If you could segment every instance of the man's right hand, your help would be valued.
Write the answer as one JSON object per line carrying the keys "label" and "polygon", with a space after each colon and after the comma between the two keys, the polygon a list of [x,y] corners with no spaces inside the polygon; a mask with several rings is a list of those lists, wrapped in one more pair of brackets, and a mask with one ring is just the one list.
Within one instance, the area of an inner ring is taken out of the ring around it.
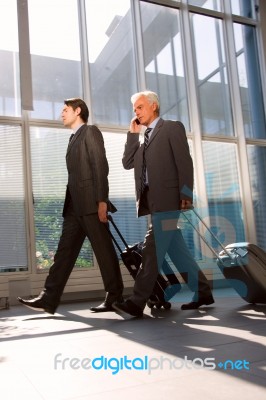
{"label": "man's right hand", "polygon": [[141,124],[137,124],[136,119],[137,121],[137,117],[133,117],[130,124],[130,128],[129,129],[131,133],[134,133],[139,134],[141,130],[142,126]]}

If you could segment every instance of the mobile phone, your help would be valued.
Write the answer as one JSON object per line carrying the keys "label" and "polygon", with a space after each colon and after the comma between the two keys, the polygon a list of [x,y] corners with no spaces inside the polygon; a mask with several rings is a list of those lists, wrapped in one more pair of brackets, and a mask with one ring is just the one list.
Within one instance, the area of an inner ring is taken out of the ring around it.
{"label": "mobile phone", "polygon": [[135,121],[138,126],[140,123],[139,119],[136,119]]}

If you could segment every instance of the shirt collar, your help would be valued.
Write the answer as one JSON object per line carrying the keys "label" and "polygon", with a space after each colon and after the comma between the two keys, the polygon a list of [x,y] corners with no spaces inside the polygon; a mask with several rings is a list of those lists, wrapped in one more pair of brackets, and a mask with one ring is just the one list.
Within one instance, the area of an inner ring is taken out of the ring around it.
{"label": "shirt collar", "polygon": [[84,123],[81,123],[80,125],[75,128],[75,131],[74,129],[72,133],[75,134],[80,128],[80,127],[84,125]]}
{"label": "shirt collar", "polygon": [[161,117],[157,117],[156,119],[152,121],[152,122],[149,126],[149,128],[154,129],[160,118]]}

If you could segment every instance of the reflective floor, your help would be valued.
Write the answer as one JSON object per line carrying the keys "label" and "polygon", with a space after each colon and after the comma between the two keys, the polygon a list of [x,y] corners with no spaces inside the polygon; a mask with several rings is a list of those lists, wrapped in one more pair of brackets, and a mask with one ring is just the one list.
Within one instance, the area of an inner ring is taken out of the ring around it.
{"label": "reflective floor", "polygon": [[190,300],[191,294],[185,292],[173,301],[171,310],[146,308],[144,318],[123,318],[113,312],[97,314],[91,312],[90,307],[100,302],[87,302],[62,304],[54,316],[34,311],[19,305],[0,311],[1,334],[0,353],[0,365],[1,397],[5,400],[51,400],[82,399],[100,400],[104,399],[125,400],[138,399],[155,400],[172,398],[177,399],[218,400],[231,399],[252,400],[266,400],[266,305],[248,305],[230,289],[219,289],[214,292],[216,304],[197,310],[181,311],[180,306],[184,300]]}

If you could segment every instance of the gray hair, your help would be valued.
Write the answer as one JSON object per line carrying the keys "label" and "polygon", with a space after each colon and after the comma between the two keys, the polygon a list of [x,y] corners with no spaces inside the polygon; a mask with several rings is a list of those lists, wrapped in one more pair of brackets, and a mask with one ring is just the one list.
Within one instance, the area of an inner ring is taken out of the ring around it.
{"label": "gray hair", "polygon": [[132,95],[131,98],[131,103],[134,104],[139,98],[143,96],[146,97],[150,104],[151,104],[155,103],[157,106],[157,111],[159,115],[160,109],[160,105],[158,95],[154,92],[147,90],[145,91],[139,92]]}

